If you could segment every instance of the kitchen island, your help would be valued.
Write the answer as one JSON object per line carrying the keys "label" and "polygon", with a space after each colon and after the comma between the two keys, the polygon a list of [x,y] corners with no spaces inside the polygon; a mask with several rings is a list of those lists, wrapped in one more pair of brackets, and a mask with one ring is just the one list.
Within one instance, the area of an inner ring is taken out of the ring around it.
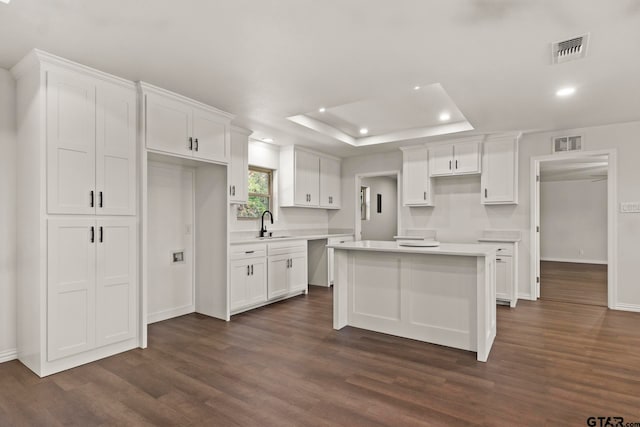
{"label": "kitchen island", "polygon": [[381,241],[358,241],[327,246],[335,250],[334,309],[334,329],[351,326],[451,347],[477,352],[477,360],[486,362],[496,334],[495,269],[496,248],[492,245],[478,244],[442,244],[437,247],[405,247],[395,242]]}

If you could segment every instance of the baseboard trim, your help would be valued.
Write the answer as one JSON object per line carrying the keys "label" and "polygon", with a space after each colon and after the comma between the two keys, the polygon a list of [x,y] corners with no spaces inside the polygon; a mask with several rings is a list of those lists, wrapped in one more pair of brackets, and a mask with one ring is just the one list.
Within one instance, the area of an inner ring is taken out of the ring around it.
{"label": "baseboard trim", "polygon": [[579,259],[557,258],[551,258],[545,257],[540,259],[541,261],[558,262],[572,263],[589,264],[606,265],[609,263],[605,260],[597,260]]}
{"label": "baseboard trim", "polygon": [[166,320],[195,312],[195,305],[189,305],[187,306],[179,307],[158,312],[154,313],[147,314],[147,324],[150,324]]}
{"label": "baseboard trim", "polygon": [[2,363],[17,359],[17,349],[11,349],[0,352],[0,363]]}
{"label": "baseboard trim", "polygon": [[616,304],[615,309],[617,310],[633,312],[640,312],[640,305],[628,304]]}

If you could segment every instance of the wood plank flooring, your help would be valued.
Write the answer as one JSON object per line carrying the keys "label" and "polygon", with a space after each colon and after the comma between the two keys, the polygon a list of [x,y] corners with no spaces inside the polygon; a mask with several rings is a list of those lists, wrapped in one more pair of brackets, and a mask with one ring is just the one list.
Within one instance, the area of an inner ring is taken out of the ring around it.
{"label": "wood plank flooring", "polygon": [[572,263],[543,261],[540,268],[541,278],[540,293],[541,299],[591,305],[606,306],[608,301],[607,292],[607,265]]}
{"label": "wood plank flooring", "polygon": [[603,307],[548,301],[520,301],[517,308],[498,306],[498,335],[487,364],[476,361],[473,353],[351,328],[332,331],[332,290],[312,287],[310,294],[233,317],[229,323],[194,314],[150,325],[148,350],[135,350],[39,380],[17,361],[0,364],[0,426],[49,425],[310,426],[545,426],[585,426],[589,416],[622,416],[626,422],[640,422],[640,314],[611,311]]}

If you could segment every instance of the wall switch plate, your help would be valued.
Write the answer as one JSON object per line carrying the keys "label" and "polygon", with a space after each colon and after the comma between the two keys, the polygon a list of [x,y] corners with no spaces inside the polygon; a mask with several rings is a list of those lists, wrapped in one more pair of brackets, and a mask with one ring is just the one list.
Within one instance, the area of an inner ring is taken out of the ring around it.
{"label": "wall switch plate", "polygon": [[640,202],[624,202],[620,203],[620,212],[623,213],[640,213]]}
{"label": "wall switch plate", "polygon": [[174,251],[176,252],[172,252],[172,263],[184,263],[184,251]]}

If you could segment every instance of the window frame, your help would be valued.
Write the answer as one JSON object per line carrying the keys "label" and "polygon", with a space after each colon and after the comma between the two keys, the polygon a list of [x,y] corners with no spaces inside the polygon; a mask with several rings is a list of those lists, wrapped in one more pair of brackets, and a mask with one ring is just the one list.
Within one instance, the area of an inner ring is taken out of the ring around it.
{"label": "window frame", "polygon": [[[266,198],[268,199],[268,210],[271,211],[273,210],[273,200],[274,196],[273,192],[274,170],[262,167],[249,165],[247,171],[248,176],[251,171],[260,173],[264,173],[268,175],[268,194],[260,193],[248,192],[248,180],[247,183],[247,203],[250,196]],[[256,220],[260,217],[243,216],[236,214],[236,219],[241,220]],[[247,204],[242,204],[241,207]]]}

